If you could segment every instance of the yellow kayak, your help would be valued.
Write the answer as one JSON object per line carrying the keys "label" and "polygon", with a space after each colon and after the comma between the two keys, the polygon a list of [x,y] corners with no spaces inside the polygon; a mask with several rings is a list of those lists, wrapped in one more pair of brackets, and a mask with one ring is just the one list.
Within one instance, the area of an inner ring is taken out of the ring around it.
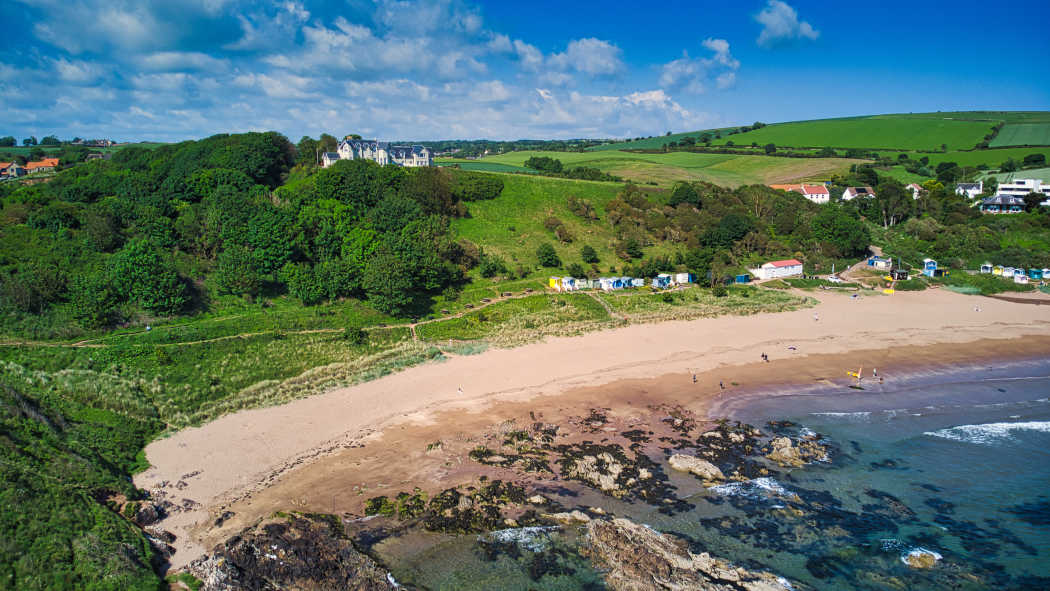
{"label": "yellow kayak", "polygon": [[892,295],[893,293],[894,295],[895,291],[894,289],[885,289],[884,288],[883,293]]}

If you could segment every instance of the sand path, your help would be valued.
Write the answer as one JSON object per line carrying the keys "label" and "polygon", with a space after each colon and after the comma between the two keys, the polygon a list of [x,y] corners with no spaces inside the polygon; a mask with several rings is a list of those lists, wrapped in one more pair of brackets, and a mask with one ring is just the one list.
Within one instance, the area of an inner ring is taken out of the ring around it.
{"label": "sand path", "polygon": [[[266,484],[319,457],[349,447],[394,420],[420,419],[440,408],[478,408],[495,401],[516,400],[561,392],[570,388],[665,375],[672,372],[700,371],[755,362],[764,351],[774,358],[837,353],[897,346],[971,342],[989,338],[1020,338],[1026,335],[1050,335],[1050,308],[961,295],[945,290],[902,292],[892,296],[866,295],[853,300],[848,294],[816,293],[822,305],[807,310],[742,317],[734,316],[630,326],[569,338],[557,338],[513,349],[499,349],[420,366],[378,380],[273,407],[238,412],[150,443],[145,452],[153,467],[135,477],[136,486],[150,490],[166,480],[176,502],[189,498],[199,504],[165,519],[160,526],[177,534],[172,568],[181,567],[205,552],[189,533],[194,526],[209,519],[208,509]],[[726,382],[732,381],[732,369],[726,368]]]}

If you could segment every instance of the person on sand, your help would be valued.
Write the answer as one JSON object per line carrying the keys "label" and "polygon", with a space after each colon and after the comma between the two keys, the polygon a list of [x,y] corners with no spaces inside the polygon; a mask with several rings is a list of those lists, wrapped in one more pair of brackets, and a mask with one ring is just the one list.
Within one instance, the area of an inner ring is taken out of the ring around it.
{"label": "person on sand", "polygon": [[723,381],[720,381],[720,388],[721,390],[725,390],[725,386]]}
{"label": "person on sand", "polygon": [[695,373],[693,373],[692,376],[692,381],[693,383],[697,383],[697,377]]}
{"label": "person on sand", "polygon": [[878,377],[877,370],[877,368],[873,368],[873,377]]}
{"label": "person on sand", "polygon": [[816,312],[814,312],[813,317],[815,322],[818,322],[819,320],[819,314]]}
{"label": "person on sand", "polygon": [[464,393],[462,387],[459,387],[458,389],[458,393],[459,395],[463,395]]}

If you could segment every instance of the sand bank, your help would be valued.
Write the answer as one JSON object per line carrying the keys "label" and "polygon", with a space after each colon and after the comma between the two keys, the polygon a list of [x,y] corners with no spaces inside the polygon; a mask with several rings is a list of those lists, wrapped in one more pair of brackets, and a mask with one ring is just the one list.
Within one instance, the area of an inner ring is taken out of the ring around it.
{"label": "sand bank", "polygon": [[[1050,309],[937,291],[866,296],[854,300],[843,294],[816,294],[823,302],[815,309],[746,317],[724,317],[628,327],[432,363],[371,382],[275,407],[239,412],[152,443],[146,450],[153,467],[135,478],[136,485],[145,489],[163,488],[173,500],[190,499],[189,510],[172,515],[159,525],[177,534],[175,568],[199,556],[213,539],[202,534],[213,519],[208,510],[236,505],[241,519],[284,503],[283,509],[337,510],[334,494],[326,506],[320,487],[345,489],[348,478],[361,480],[362,461],[389,467],[407,464],[406,456],[379,452],[373,443],[384,438],[384,447],[406,437],[405,423],[439,426],[444,433],[466,433],[496,416],[484,411],[494,404],[518,405],[518,412],[543,404],[544,397],[569,392],[574,401],[550,398],[566,406],[636,404],[647,398],[682,398],[681,384],[697,372],[696,394],[681,402],[699,409],[738,388],[778,382],[844,379],[843,367],[876,362],[884,367],[911,362],[961,363],[971,358],[1034,354],[1049,350],[1050,339],[1050,331]],[[421,441],[408,441],[403,450],[424,450]],[[939,344],[941,353],[916,348]],[[772,363],[757,363],[762,353],[768,354]],[[399,427],[383,435],[382,428],[399,423]],[[433,436],[422,429],[410,438]],[[355,465],[345,454],[360,454]],[[272,487],[268,500],[259,492]],[[407,481],[412,469],[400,471]],[[596,388],[617,381],[617,387]],[[985,339],[1013,339],[994,343]]]}

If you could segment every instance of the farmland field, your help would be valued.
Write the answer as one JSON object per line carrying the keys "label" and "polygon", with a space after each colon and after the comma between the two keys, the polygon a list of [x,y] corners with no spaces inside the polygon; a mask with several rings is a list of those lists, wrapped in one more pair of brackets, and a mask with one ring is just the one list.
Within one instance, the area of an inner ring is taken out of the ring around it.
{"label": "farmland field", "polygon": [[713,135],[720,132],[724,134],[738,128],[734,127],[712,129],[678,133],[631,141],[626,141],[613,143],[587,148],[588,151],[626,150],[629,149],[642,150],[661,149],[663,145],[672,141],[678,141],[685,137],[689,136],[698,139],[703,133],[710,133]]}
{"label": "farmland field", "polygon": [[480,161],[521,167],[531,156],[546,156],[561,160],[564,165],[593,167],[638,183],[653,183],[667,188],[677,181],[692,181],[701,180],[732,187],[748,184],[766,184],[808,180],[825,179],[836,173],[844,172],[850,165],[862,161],[856,160],[825,158],[804,159],[724,154],[677,152],[644,154],[614,151],[598,152],[550,152],[524,151],[486,157]]}
{"label": "farmland field", "polygon": [[466,159],[453,159],[437,158],[434,163],[438,166],[451,166],[455,165],[464,170],[487,172],[522,173],[527,173],[534,174],[538,172],[523,166],[518,166],[494,162]]}
{"label": "farmland field", "polygon": [[1009,123],[1002,128],[997,136],[989,145],[993,147],[1018,146],[1039,146],[1050,145],[1050,123]]}
{"label": "farmland field", "polygon": [[1036,169],[1029,169],[1008,173],[1001,173],[986,175],[989,177],[994,177],[1001,183],[1009,180],[1022,178],[1029,179],[1040,179],[1045,183],[1050,181],[1050,168],[1038,168]]}
{"label": "farmland field", "polygon": [[881,115],[877,116],[772,124],[754,131],[725,137],[712,143],[723,146],[727,141],[733,141],[737,144],[748,144],[755,142],[761,145],[772,143],[778,146],[889,149],[912,150],[937,150],[945,143],[949,150],[973,148],[990,130],[993,123],[986,121],[970,121],[954,119],[933,119]]}
{"label": "farmland field", "polygon": [[[961,166],[976,166],[984,164],[992,168],[998,168],[1000,164],[1010,158],[1021,162],[1026,155],[1043,153],[1050,161],[1050,147],[1046,148],[1008,148],[924,154],[920,155],[928,157],[932,166],[944,161],[955,162]],[[915,154],[916,158],[920,156]]]}
{"label": "farmland field", "polygon": [[[28,156],[33,150],[40,149],[47,153],[63,150],[64,146],[48,146],[38,145],[36,146],[22,146],[0,147],[0,154],[7,153],[17,155]],[[154,149],[165,144],[161,143],[145,142],[139,143],[123,144],[110,147],[92,147],[86,148],[92,152],[115,152],[130,147],[141,147],[149,149]]]}

